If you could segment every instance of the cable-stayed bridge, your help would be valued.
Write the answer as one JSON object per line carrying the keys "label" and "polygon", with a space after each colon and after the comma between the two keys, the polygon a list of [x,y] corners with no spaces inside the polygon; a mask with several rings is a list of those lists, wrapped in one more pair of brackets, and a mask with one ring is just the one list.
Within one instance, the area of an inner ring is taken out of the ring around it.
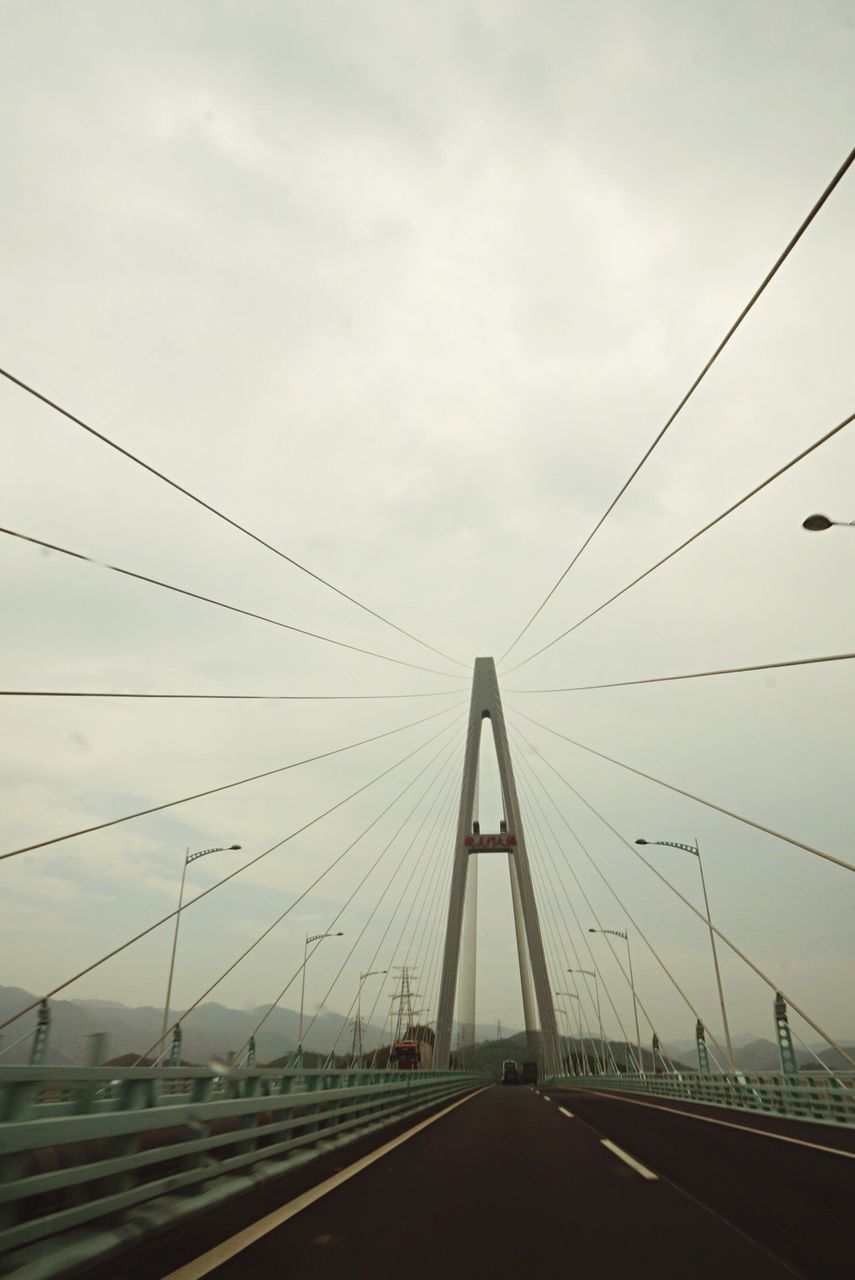
{"label": "cable-stayed bridge", "polygon": [[[716,515],[550,640],[519,657],[523,641],[855,162],[853,151],[832,178],[575,554],[501,656],[461,660],[337,584],[18,374],[0,369],[8,385],[250,547],[310,580],[379,638],[333,633],[167,574],[106,559],[33,530],[2,528],[7,546],[70,568],[86,564],[110,582],[234,617],[294,640],[431,679],[417,690],[199,690],[31,687],[0,690],[6,705],[259,702],[417,705],[398,723],[283,757],[261,770],[112,807],[110,815],[27,834],[0,851],[0,860],[15,867],[217,798],[249,806],[253,785],[334,761],[343,783],[261,848],[219,843],[185,852],[177,904],[116,941],[106,920],[85,964],[69,966],[56,946],[54,982],[3,1019],[0,1070],[0,1245],[7,1274],[26,1280],[63,1275],[168,1277],[365,1274],[386,1266],[414,1276],[536,1273],[574,1267],[579,1276],[830,1276],[851,1267],[847,1220],[855,1149],[855,1054],[802,996],[797,972],[774,970],[759,948],[722,926],[702,841],[627,832],[581,792],[565,747],[731,823],[845,881],[855,864],[847,849],[825,848],[715,792],[692,791],[619,751],[579,740],[562,696],[596,689],[697,681],[850,663],[849,650],[688,669],[549,688],[520,688],[518,674],[844,433],[855,413],[831,422]],[[51,1004],[118,962],[131,963],[153,936],[168,936],[169,964],[160,1033],[129,1063],[110,1063],[107,1046],[95,1035],[87,1065],[51,1062]],[[358,806],[368,819],[331,847],[316,846],[298,892],[275,895],[262,930],[223,951],[203,984],[176,1009],[173,984],[187,928],[213,894],[236,894],[252,870]],[[498,863],[507,872],[514,954],[527,1044],[522,1085],[509,1068],[501,1084],[476,1068],[479,878]],[[187,1066],[182,1045],[206,1002],[311,902],[328,893],[336,906],[302,936],[298,952],[269,965],[275,995],[228,1062]],[[689,916],[711,978],[702,1002],[634,899],[635,875],[649,876]],[[751,1074],[738,1065],[729,1012],[729,976],[736,966],[764,995],[778,1068]],[[695,1037],[694,1061],[676,1062],[657,1030],[662,1009],[648,992],[654,972]],[[298,1042],[287,1061],[265,1065],[259,1051],[271,1016],[299,992]],[[325,1062],[310,1065],[305,1046],[316,1018],[346,987],[353,996]],[[614,878],[578,822],[579,813],[632,860],[628,886]],[[676,849],[698,875],[694,889],[662,868],[649,846]],[[340,938],[340,963],[308,1000],[313,957]],[[197,861],[229,851],[242,857],[200,888]],[[361,753],[379,744],[392,755],[366,778]],[[379,1021],[383,1047],[365,1050],[361,1029]],[[530,698],[549,694],[551,711],[530,715]],[[498,781],[492,799],[484,777],[489,752]],[[47,927],[37,945],[52,948]]]}

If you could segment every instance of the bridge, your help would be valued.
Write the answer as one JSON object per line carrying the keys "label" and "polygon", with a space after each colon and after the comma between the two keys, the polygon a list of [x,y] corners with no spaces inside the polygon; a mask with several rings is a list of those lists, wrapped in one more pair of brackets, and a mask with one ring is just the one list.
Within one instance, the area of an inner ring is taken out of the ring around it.
{"label": "bridge", "polygon": [[[636,669],[635,646],[656,653],[667,632],[656,604],[591,639],[586,665],[567,655],[584,627],[680,570],[698,546],[714,560],[717,538],[788,484],[792,507],[845,473],[855,413],[838,411],[774,453],[722,506],[650,556],[627,508],[739,342],[848,187],[854,149],[791,218],[790,234],[673,408],[578,543],[549,526],[561,573],[540,585],[540,560],[520,552],[534,608],[515,614],[501,597],[480,602],[480,577],[423,615],[448,637],[489,629],[496,648],[459,647],[321,567],[337,536],[290,541],[193,478],[178,433],[157,451],[61,389],[61,379],[0,367],[3,409],[27,423],[30,472],[16,496],[80,481],[70,456],[84,446],[92,471],[77,538],[52,522],[0,529],[17,600],[31,607],[14,679],[0,693],[15,757],[0,858],[10,944],[0,1023],[0,1275],[15,1280],[199,1280],[203,1277],[512,1277],[550,1275],[647,1280],[827,1280],[852,1274],[851,1207],[855,1170],[855,1049],[845,1028],[851,965],[850,799],[813,762],[827,732],[849,739],[851,641],[765,656],[739,649],[749,608],[736,590],[710,655]],[[804,577],[828,609],[851,593],[851,559],[842,586],[820,561],[821,535],[850,520],[807,513],[800,539],[817,553]],[[488,433],[446,499],[481,517],[477,458],[502,446]],[[823,681],[805,743],[796,743],[791,681]],[[703,606],[710,569],[671,588],[669,618]],[[279,467],[300,432],[281,451],[231,452],[217,473]],[[609,583],[589,561],[612,531],[617,541],[629,567]],[[558,464],[547,479],[584,513],[598,477],[575,483]],[[387,528],[356,561],[380,580],[395,537]],[[786,738],[788,768],[768,767],[765,799],[756,799],[752,768]],[[751,605],[777,601],[776,628],[793,609],[758,570]],[[675,723],[699,719],[675,749],[684,768],[659,765]],[[763,1063],[746,1061],[747,1018],[762,1017]],[[190,643],[151,619],[202,617]],[[517,1036],[487,1035],[483,1010],[521,1025]],[[414,600],[428,593],[427,559],[406,570]],[[688,699],[668,718],[655,700],[676,689]],[[586,604],[553,622],[576,583]],[[334,532],[337,495],[315,485]],[[136,526],[134,553],[109,549],[129,532],[120,517]],[[63,626],[40,621],[52,592]],[[735,574],[733,547],[717,563],[722,580]],[[403,575],[390,572],[387,599],[399,599]],[[798,948],[786,936],[794,918],[804,921]],[[716,690],[698,712],[690,701],[698,689]],[[207,644],[212,622],[235,629]],[[446,580],[461,551],[444,548]],[[721,770],[737,744],[742,764]]]}

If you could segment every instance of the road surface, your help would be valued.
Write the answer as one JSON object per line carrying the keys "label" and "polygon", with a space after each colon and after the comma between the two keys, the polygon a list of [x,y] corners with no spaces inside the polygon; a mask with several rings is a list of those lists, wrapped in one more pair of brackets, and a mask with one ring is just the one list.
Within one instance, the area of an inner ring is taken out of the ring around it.
{"label": "road surface", "polygon": [[[744,1280],[783,1280],[797,1276],[827,1280],[852,1274],[850,1211],[855,1179],[855,1159],[815,1149],[823,1145],[855,1146],[855,1136],[822,1126],[769,1122],[796,1143],[639,1104],[639,1100],[584,1092],[491,1086],[428,1119],[411,1137],[412,1121],[380,1136],[379,1158],[377,1138],[353,1146],[87,1273],[89,1280],[242,1280],[289,1276],[309,1280],[388,1275],[397,1280],[568,1276],[578,1280]],[[708,1109],[702,1113],[751,1127],[754,1117]]]}

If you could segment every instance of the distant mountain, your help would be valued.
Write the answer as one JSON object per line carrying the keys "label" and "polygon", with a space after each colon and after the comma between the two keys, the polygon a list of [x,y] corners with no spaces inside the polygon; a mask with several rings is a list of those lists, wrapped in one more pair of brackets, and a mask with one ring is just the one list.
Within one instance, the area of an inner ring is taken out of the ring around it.
{"label": "distant mountain", "polygon": [[[827,1048],[818,1052],[818,1056],[831,1070],[852,1070],[851,1063],[846,1061],[835,1049]],[[851,1059],[855,1059],[855,1045],[843,1044],[842,1047]],[[804,1069],[809,1070],[811,1065],[819,1067],[811,1056],[807,1061]]]}
{"label": "distant mountain", "polygon": [[[163,1010],[151,1006],[129,1007],[113,1001],[91,1000],[50,1001],[51,1022],[48,1043],[47,1063],[54,1065],[79,1065],[87,1062],[88,1036],[100,1031],[108,1034],[108,1058],[142,1054],[160,1036]],[[263,1005],[247,1010],[235,1010],[212,1001],[194,1010],[183,1027],[182,1057],[185,1062],[205,1063],[216,1057],[224,1058],[241,1047],[269,1006]],[[257,1037],[257,1059],[260,1064],[295,1051],[299,1029],[299,1012],[281,1007],[273,1012]],[[343,1052],[352,1040],[344,1015],[327,1012],[319,1014],[304,1038],[305,1048],[326,1053],[338,1039],[338,1051]],[[38,998],[32,993],[16,988],[0,987],[0,1021]],[[35,1010],[6,1031],[6,1043],[13,1041],[36,1024]],[[5,1055],[2,1062],[9,1065],[27,1062],[30,1040]],[[373,1049],[380,1041],[380,1027],[366,1025],[363,1035],[364,1048]]]}
{"label": "distant mountain", "polygon": [[[767,1039],[759,1038],[733,1050],[736,1066],[746,1071],[771,1071],[780,1070],[780,1057],[777,1045]],[[797,1064],[801,1065],[810,1060],[810,1055],[797,1050],[796,1055]]]}

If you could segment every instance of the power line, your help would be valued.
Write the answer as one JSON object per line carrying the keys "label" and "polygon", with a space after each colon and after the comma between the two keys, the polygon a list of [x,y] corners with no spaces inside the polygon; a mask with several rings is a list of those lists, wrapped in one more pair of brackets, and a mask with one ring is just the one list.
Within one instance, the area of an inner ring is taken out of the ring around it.
{"label": "power line", "polygon": [[371,737],[270,770],[171,801],[163,803],[110,820],[44,840],[0,854],[0,861],[31,851],[120,824],[130,820],[157,812],[287,771],[330,757],[385,738],[427,722],[454,710],[462,704],[458,703],[432,715]]}
{"label": "power line", "polygon": [[546,651],[618,599],[739,508],[789,470],[834,437],[855,419],[855,414],[851,414],[786,463],[663,557],[586,615],[546,644],[503,673],[508,674],[518,669]]}
{"label": "power line", "polygon": [[656,783],[675,793],[685,797],[765,833],[850,871],[855,871],[855,866],[826,852],[805,843],[676,786],[573,739],[531,718],[515,708],[510,708],[519,716],[540,728],[589,753],[615,765],[635,775]]}
{"label": "power line", "polygon": [[855,149],[853,149],[824,190],[800,226],[702,369],[608,506],[603,514],[543,600],[498,661],[503,661],[527,631],[583,553],[618,502],[654,451],[756,303],[855,160]]}
{"label": "power line", "polygon": [[[312,827],[400,767],[454,726],[447,725],[406,755],[374,776],[368,781],[280,840],[184,903],[180,910],[186,911],[198,902]],[[35,1009],[43,999],[50,999],[174,918],[179,912],[176,908],[119,945],[1,1022],[0,1030]]]}
{"label": "power line", "polygon": [[[789,1006],[799,1014],[826,1043],[843,1057],[854,1068],[855,1059],[823,1030],[793,999],[781,986],[762,970],[725,934],[700,911],[646,858],[574,787],[558,771],[524,736],[520,735],[522,739],[560,780],[621,842],[637,858],[664,884],[709,928],[772,990],[782,995]],[[621,903],[616,893],[606,881],[608,887],[652,952],[656,953],[625,905]],[[605,881],[605,878],[594,861],[595,868]]]}
{"label": "power line", "polygon": [[731,674],[772,670],[807,665],[842,661],[855,659],[855,652],[804,658],[674,675],[663,676],[576,686],[545,689],[509,689],[504,691],[515,694],[549,694],[595,690],[635,686],[659,683],[698,679]]}
{"label": "power line", "polygon": [[91,691],[47,690],[0,690],[0,697],[67,698],[122,699],[275,701],[337,701],[392,700],[443,697],[460,693],[459,689],[411,693],[385,694],[341,694],[329,695],[307,694],[232,694]]}
{"label": "power line", "polygon": [[215,516],[371,616],[423,647],[450,661],[461,665],[465,664],[430,645],[330,582],[229,516],[119,444],[115,441],[14,375],[10,371],[0,368],[0,374],[16,386],[54,410],[104,444],[113,449]]}
{"label": "power line", "polygon": [[359,653],[413,669],[447,677],[465,679],[466,677],[421,666],[314,632],[237,606],[131,570],[100,561],[81,553],[1,526],[0,533],[25,542],[163,589],[311,638]]}

